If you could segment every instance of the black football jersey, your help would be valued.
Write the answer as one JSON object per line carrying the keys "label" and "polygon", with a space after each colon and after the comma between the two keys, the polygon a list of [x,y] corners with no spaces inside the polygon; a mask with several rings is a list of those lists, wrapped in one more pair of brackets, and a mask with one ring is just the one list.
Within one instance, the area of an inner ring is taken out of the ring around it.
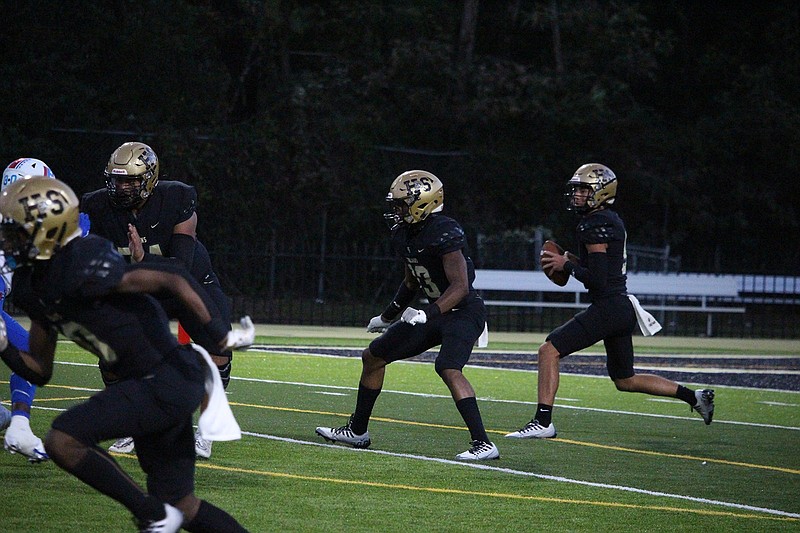
{"label": "black football jersey", "polygon": [[14,281],[13,302],[33,319],[53,328],[102,360],[103,366],[122,379],[142,377],[162,361],[163,355],[177,348],[177,341],[170,332],[166,315],[155,299],[145,294],[113,294],[109,291],[119,283],[128,265],[108,240],[92,235],[72,241],[48,261],[38,261],[32,266],[24,266],[15,270]]}
{"label": "black football jersey", "polygon": [[116,209],[112,206],[105,188],[85,194],[81,200],[81,211],[88,214],[91,222],[91,233],[104,237],[112,241],[122,255],[129,261],[131,252],[128,247],[127,224],[133,224],[141,237],[145,252],[156,255],[171,256],[170,247],[174,226],[189,219],[195,211],[197,198],[195,187],[176,181],[160,181],[139,213],[135,215],[128,210]]}
{"label": "black football jersey", "polygon": [[626,245],[627,235],[623,221],[615,211],[606,208],[595,211],[582,218],[577,227],[577,237],[580,244],[580,261],[582,266],[588,266],[588,254],[585,244],[607,244],[608,275],[606,287],[602,292],[590,289],[589,296],[591,300],[603,297],[626,292]]}
{"label": "black football jersey", "polygon": [[411,225],[407,224],[399,224],[392,231],[392,246],[395,252],[404,259],[405,263],[413,273],[426,297],[432,302],[439,298],[449,286],[441,257],[447,253],[458,250],[464,254],[468,271],[469,293],[456,307],[465,305],[477,298],[477,293],[473,286],[475,271],[471,258],[465,253],[466,241],[464,232],[460,225],[453,219],[441,214],[432,214],[423,222]]}

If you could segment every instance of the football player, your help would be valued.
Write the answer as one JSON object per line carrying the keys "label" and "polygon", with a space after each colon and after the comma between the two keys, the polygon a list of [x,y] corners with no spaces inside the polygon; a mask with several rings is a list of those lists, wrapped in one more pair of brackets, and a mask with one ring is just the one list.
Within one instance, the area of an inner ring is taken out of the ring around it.
{"label": "football player", "polygon": [[[471,356],[473,346],[485,330],[486,310],[483,302],[472,285],[475,275],[473,263],[465,252],[466,241],[463,229],[456,221],[440,213],[443,207],[443,184],[436,176],[427,171],[414,170],[401,173],[392,183],[387,199],[390,211],[385,216],[392,226],[391,241],[393,249],[403,259],[405,275],[393,300],[383,312],[370,320],[367,330],[371,332],[384,332],[362,353],[362,369],[355,410],[345,427],[316,427],[316,433],[329,441],[340,442],[364,449],[371,443],[367,426],[375,403],[383,385],[385,367],[393,361],[411,358],[437,346],[441,346],[435,362],[435,370],[447,386],[471,436],[471,448],[455,456],[462,460],[486,460],[499,458],[498,448],[489,440],[484,427],[473,388],[461,371]],[[421,289],[430,303],[423,309],[408,307]]]}
{"label": "football player", "polygon": [[[93,233],[111,240],[126,259],[134,263],[156,261],[172,258],[181,262],[203,286],[225,317],[230,318],[229,300],[222,290],[206,249],[196,238],[198,217],[195,211],[197,196],[194,187],[177,181],[159,181],[159,159],[151,147],[141,142],[125,142],[112,153],[105,170],[106,187],[86,194],[81,199],[81,209],[91,219]],[[209,351],[219,370],[223,385],[226,389],[230,380],[232,351],[220,352],[196,322],[171,298],[161,298],[161,302],[169,317],[178,320],[195,341]],[[128,437],[117,440],[109,449],[114,452],[131,453],[134,449],[132,439]],[[196,451],[200,457],[209,458],[211,454],[211,442],[202,438],[198,432],[196,436]],[[115,379],[100,362],[106,385],[113,383]]]}
{"label": "football player", "polygon": [[[0,405],[0,430],[5,429],[4,444],[5,449],[12,453],[18,453],[26,457],[32,463],[37,463],[48,459],[42,440],[32,432],[30,425],[31,408],[35,397],[36,387],[12,371],[9,378],[12,410],[8,410]],[[19,158],[9,164],[3,172],[1,190],[5,190],[7,186],[26,175],[33,176],[55,177],[49,166],[40,160],[32,158]],[[19,349],[24,351],[28,351],[28,332],[13,318],[4,311],[1,311],[10,342]],[[12,272],[4,268],[6,261],[5,256],[0,253],[0,270],[3,274],[0,278],[0,306],[11,290],[12,284]]]}
{"label": "football player", "polygon": [[708,389],[694,391],[661,376],[635,373],[632,334],[637,324],[636,310],[632,299],[627,295],[626,280],[626,231],[622,218],[613,210],[618,184],[617,177],[611,169],[601,164],[591,163],[578,168],[567,184],[568,209],[577,212],[581,217],[576,230],[579,247],[578,262],[569,259],[565,254],[542,251],[542,267],[547,270],[564,271],[573,276],[586,287],[591,305],[550,333],[538,350],[538,405],[533,419],[519,430],[505,435],[511,438],[551,438],[556,436],[556,429],[552,422],[552,412],[559,381],[559,359],[603,340],[607,356],[607,372],[619,391],[636,392],[681,399],[701,415],[706,425],[711,423],[714,411],[714,391]]}
{"label": "football player", "polygon": [[[252,332],[233,331],[207,294],[179,263],[154,262],[128,265],[108,240],[92,235],[80,239],[78,198],[65,183],[41,177],[25,177],[10,185],[0,196],[0,245],[15,273],[14,303],[31,317],[29,352],[21,351],[7,340],[5,328],[0,324],[0,358],[19,375],[40,386],[46,384],[52,376],[57,337],[62,334],[101,359],[119,381],[56,417],[46,438],[46,451],[56,464],[90,486],[124,505],[135,516],[141,531],[174,532],[183,526],[190,531],[246,531],[226,512],[196,497],[193,492],[196,455],[193,446],[192,414],[204,398],[205,365],[195,347],[177,344],[163,309],[148,293],[170,292],[191,313],[221,351],[252,342]],[[138,460],[148,478],[145,492],[98,443],[124,435],[135,436]]]}

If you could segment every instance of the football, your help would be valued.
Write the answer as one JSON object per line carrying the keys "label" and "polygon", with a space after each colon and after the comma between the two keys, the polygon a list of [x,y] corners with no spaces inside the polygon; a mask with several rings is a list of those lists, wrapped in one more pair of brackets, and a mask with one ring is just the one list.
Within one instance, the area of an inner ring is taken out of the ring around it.
{"label": "football", "polygon": [[[542,265],[542,270],[549,279],[559,286],[565,286],[569,279],[569,275],[564,271],[555,271],[555,272],[545,269]],[[559,255],[564,255],[564,249],[554,241],[548,240],[543,243],[542,252],[550,252]],[[573,254],[568,252],[568,256],[570,261],[577,265],[579,262],[578,258]]]}

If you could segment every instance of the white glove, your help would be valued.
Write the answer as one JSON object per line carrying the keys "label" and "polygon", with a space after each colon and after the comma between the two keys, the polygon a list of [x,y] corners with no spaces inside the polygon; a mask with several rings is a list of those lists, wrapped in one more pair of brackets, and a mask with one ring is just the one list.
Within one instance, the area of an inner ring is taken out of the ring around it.
{"label": "white glove", "polygon": [[379,315],[372,318],[369,322],[367,328],[367,332],[374,333],[381,333],[385,331],[385,330],[392,324],[383,320],[382,315]]}
{"label": "white glove", "polygon": [[423,311],[412,308],[408,308],[402,313],[401,320],[412,325],[421,324],[425,324],[427,321],[427,314]]}
{"label": "white glove", "polygon": [[9,341],[8,341],[6,324],[4,319],[0,317],[0,351],[4,351],[8,347]]}
{"label": "white glove", "polygon": [[243,316],[240,320],[241,329],[236,328],[229,331],[225,339],[226,348],[232,349],[246,347],[253,344],[255,337],[255,330],[253,322],[249,316]]}

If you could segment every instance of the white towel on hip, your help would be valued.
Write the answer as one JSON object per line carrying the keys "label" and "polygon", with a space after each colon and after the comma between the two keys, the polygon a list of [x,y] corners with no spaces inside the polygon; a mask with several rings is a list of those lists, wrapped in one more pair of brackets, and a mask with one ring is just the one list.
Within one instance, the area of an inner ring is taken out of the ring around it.
{"label": "white towel on hip", "polygon": [[198,345],[192,343],[192,348],[203,356],[205,363],[205,392],[207,400],[198,420],[198,427],[200,434],[204,439],[214,441],[228,441],[241,439],[241,430],[229,406],[224,388],[217,368],[207,351]]}
{"label": "white towel on hip", "polygon": [[660,324],[650,313],[643,309],[643,308],[635,296],[629,294],[627,295],[633,306],[636,314],[638,324],[643,335],[644,336],[652,336],[659,332],[663,328]]}
{"label": "white towel on hip", "polygon": [[486,323],[483,331],[477,340],[476,339],[475,345],[480,348],[488,347],[489,336],[488,327],[488,323]]}

